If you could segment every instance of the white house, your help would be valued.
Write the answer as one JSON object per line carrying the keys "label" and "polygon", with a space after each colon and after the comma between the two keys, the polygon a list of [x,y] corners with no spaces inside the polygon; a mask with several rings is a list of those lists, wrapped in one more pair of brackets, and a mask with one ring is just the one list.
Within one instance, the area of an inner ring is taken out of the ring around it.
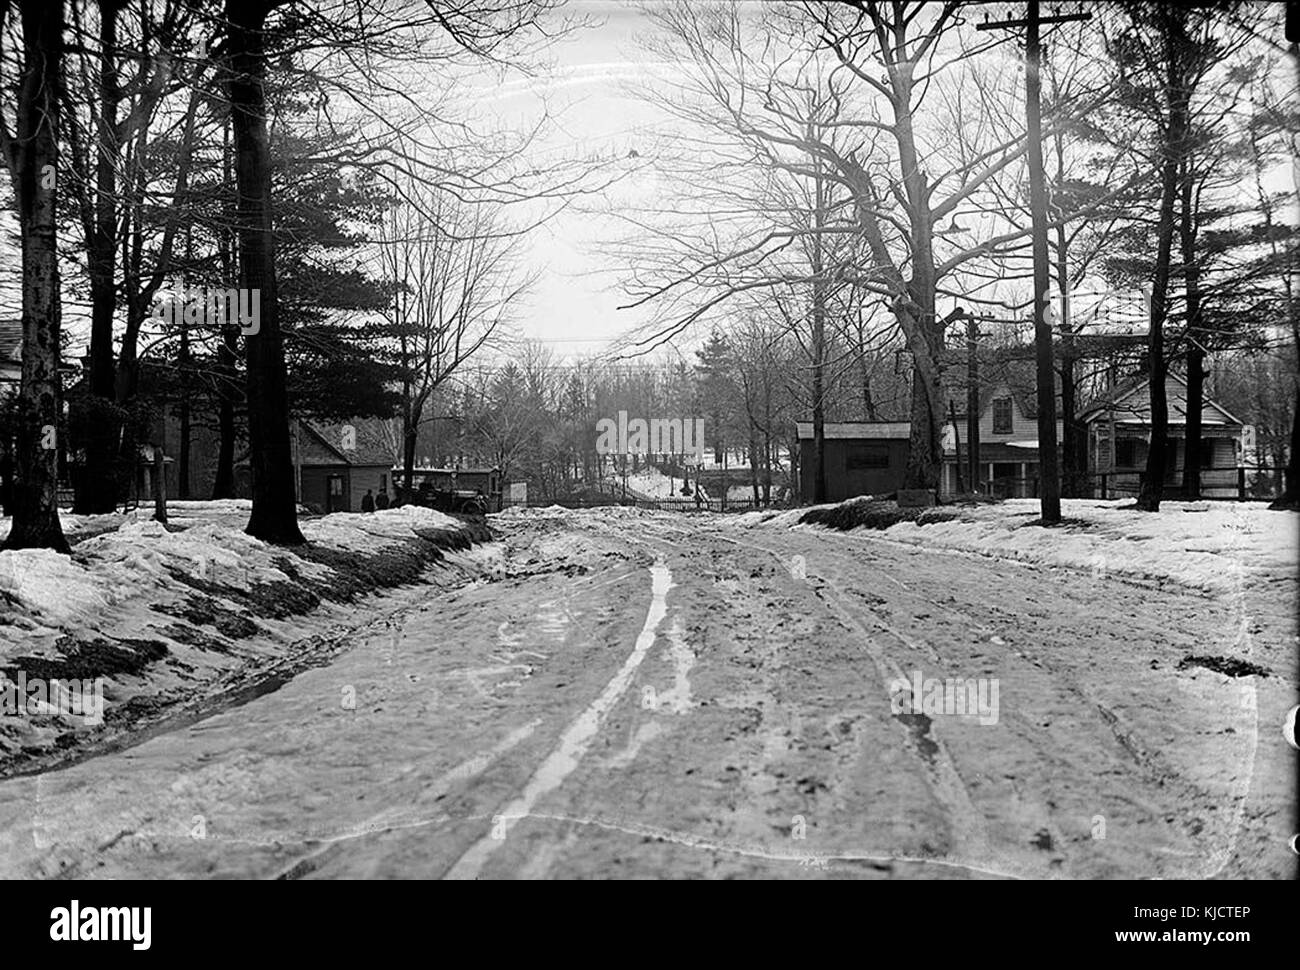
{"label": "white house", "polygon": [[[1086,408],[1079,416],[1087,428],[1088,466],[1094,482],[1094,495],[1101,497],[1102,485],[1100,476],[1105,475],[1107,497],[1138,492],[1139,476],[1146,468],[1151,431],[1151,407],[1148,380],[1143,379],[1122,384]],[[1202,403],[1201,482],[1203,495],[1226,497],[1237,495],[1243,423],[1218,403],[1205,396]],[[1179,374],[1167,374],[1168,431],[1165,486],[1173,487],[1181,484],[1184,465],[1187,404],[1187,384]]]}

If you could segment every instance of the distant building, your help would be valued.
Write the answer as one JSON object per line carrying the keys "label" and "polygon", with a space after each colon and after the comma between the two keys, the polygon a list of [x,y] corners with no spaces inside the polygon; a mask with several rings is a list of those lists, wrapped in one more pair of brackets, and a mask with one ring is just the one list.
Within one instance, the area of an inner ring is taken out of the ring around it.
{"label": "distant building", "polygon": [[[910,421],[874,422],[829,422],[825,424],[827,501],[838,501],[860,495],[884,495],[902,488],[910,444]],[[1031,497],[1037,494],[1039,467],[1036,410],[1029,401],[1006,385],[991,386],[981,395],[980,436],[980,474],[976,487],[980,492],[1007,497]],[[943,462],[938,490],[941,496],[955,495],[960,490],[970,492],[966,414],[958,412],[956,431],[950,419],[943,429]],[[803,502],[813,502],[813,438],[811,422],[798,422],[800,493]],[[1058,418],[1057,433],[1060,441],[1062,422]]]}
{"label": "distant building", "polygon": [[[1151,431],[1151,408],[1148,379],[1139,379],[1123,383],[1087,407],[1080,416],[1086,427],[1088,464],[1093,480],[1093,494],[1101,498],[1103,474],[1108,498],[1137,493],[1147,463]],[[1208,497],[1229,497],[1238,495],[1238,465],[1242,459],[1241,442],[1244,425],[1218,403],[1206,397],[1202,405],[1201,478],[1202,494]],[[1168,418],[1165,488],[1173,491],[1180,487],[1185,463],[1187,400],[1187,382],[1176,373],[1168,373],[1166,383]]]}
{"label": "distant building", "polygon": [[[824,425],[826,501],[835,502],[861,495],[881,495],[896,491],[902,486],[909,445],[910,421],[889,422],[828,422]],[[812,422],[797,422],[799,482],[800,497],[803,502],[814,502],[814,446]]]}
{"label": "distant building", "polygon": [[296,463],[299,481],[299,502],[314,510],[326,513],[340,511],[360,512],[363,497],[368,489],[375,498],[382,493],[392,497],[393,456],[391,448],[379,432],[378,423],[373,421],[340,422],[331,424],[298,420]]}
{"label": "distant building", "polygon": [[[367,488],[375,498],[385,490],[391,499],[395,497],[392,450],[382,431],[382,420],[358,418],[352,421],[334,423],[302,419],[290,420],[291,444],[299,503],[317,512],[359,511]],[[190,498],[209,499],[214,485],[220,443],[217,431],[210,421],[192,423],[189,462]],[[180,457],[179,422],[174,413],[168,413],[163,443],[167,457],[167,495],[178,499],[177,471],[172,460]],[[251,476],[246,441],[239,440],[234,457],[234,498],[251,498]]]}
{"label": "distant building", "polygon": [[[973,484],[969,479],[967,419],[962,391],[962,409],[956,411],[956,428],[950,419],[944,426],[944,459],[940,491],[946,495],[957,494],[960,475],[961,491],[974,491],[1006,497],[1035,497],[1039,475],[1039,452],[1036,396],[1032,393],[1005,382],[981,387],[979,423],[979,466],[977,479]],[[1063,421],[1058,417],[1056,423],[1058,454],[1063,440]]]}

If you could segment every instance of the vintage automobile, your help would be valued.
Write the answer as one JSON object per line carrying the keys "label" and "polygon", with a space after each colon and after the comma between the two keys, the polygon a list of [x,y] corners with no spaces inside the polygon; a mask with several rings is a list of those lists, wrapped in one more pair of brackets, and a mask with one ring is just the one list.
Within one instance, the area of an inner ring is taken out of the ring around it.
{"label": "vintage automobile", "polygon": [[[450,468],[422,467],[413,469],[414,490],[409,501],[444,511],[466,514],[481,514],[500,511],[502,507],[502,489],[501,476],[495,468],[462,467]],[[398,479],[401,470],[394,468],[394,481]]]}
{"label": "vintage automobile", "polygon": [[488,507],[487,499],[479,491],[472,489],[437,489],[431,481],[423,481],[417,489],[414,498],[414,504],[432,508],[439,511],[456,514],[480,516],[486,514]]}

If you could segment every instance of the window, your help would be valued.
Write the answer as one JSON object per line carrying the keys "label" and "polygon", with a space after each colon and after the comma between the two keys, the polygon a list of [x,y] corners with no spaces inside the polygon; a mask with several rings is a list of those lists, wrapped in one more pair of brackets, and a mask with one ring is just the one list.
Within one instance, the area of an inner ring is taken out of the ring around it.
{"label": "window", "polygon": [[890,467],[888,442],[865,442],[850,445],[846,457],[846,469],[851,470],[882,469]]}
{"label": "window", "polygon": [[993,413],[993,434],[1011,434],[1013,429],[1013,422],[1012,399],[1008,397],[994,399],[992,403]]}
{"label": "window", "polygon": [[1115,442],[1115,468],[1131,468],[1136,466],[1136,450],[1137,440],[1130,438],[1118,438]]}

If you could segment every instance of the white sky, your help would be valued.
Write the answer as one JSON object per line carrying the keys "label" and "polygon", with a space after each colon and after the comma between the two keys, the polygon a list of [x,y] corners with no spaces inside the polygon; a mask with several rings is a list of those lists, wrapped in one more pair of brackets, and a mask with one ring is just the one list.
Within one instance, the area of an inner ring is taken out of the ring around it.
{"label": "white sky", "polygon": [[[583,30],[558,45],[553,53],[555,67],[548,77],[488,86],[478,106],[505,126],[521,127],[535,123],[545,106],[560,117],[549,136],[537,147],[540,152],[625,158],[631,150],[645,146],[648,132],[670,121],[660,111],[629,95],[621,85],[643,79],[654,69],[637,46],[638,34],[648,30],[648,21],[634,6],[609,0],[575,0],[572,11],[599,21],[599,26]],[[616,220],[570,209],[537,230],[530,249],[533,266],[542,270],[541,278],[517,324],[520,337],[546,342],[559,357],[602,352],[618,336],[648,320],[648,310],[618,310],[628,299],[618,288],[617,267],[601,256],[602,243],[620,230]]]}

